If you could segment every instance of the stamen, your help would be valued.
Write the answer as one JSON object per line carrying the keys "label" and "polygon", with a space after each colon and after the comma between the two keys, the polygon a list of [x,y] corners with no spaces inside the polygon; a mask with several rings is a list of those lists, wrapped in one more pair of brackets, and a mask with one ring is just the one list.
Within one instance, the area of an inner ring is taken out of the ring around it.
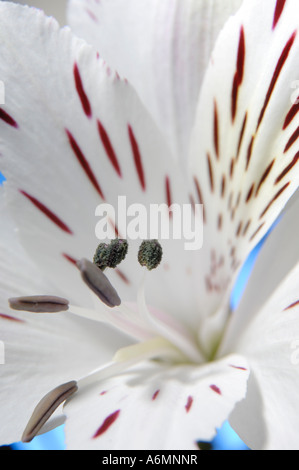
{"label": "stamen", "polygon": [[97,266],[86,259],[82,259],[77,262],[77,267],[79,268],[83,280],[86,284],[100,299],[107,307],[113,308],[120,305],[121,301],[116,291],[108,279],[102,271]]}
{"label": "stamen", "polygon": [[54,412],[59,406],[61,404],[78,390],[77,382],[73,381],[59,386],[47,394],[39,403],[36,407],[24,431],[22,438],[22,442],[27,443],[31,441],[38,433],[42,427],[48,420]]}
{"label": "stamen", "polygon": [[143,241],[139,249],[138,256],[138,260],[141,266],[146,266],[148,270],[156,269],[160,263],[162,259],[162,255],[163,253],[162,248],[158,240],[147,240]]}
{"label": "stamen", "polygon": [[120,239],[116,238],[118,239],[112,240],[110,244],[101,243],[97,248],[96,252],[93,259],[94,264],[103,271],[108,267],[113,268],[117,267],[125,258],[127,254],[128,250],[128,244],[126,240]]}
{"label": "stamen", "polygon": [[10,298],[8,301],[11,309],[21,311],[26,311],[36,313],[56,313],[58,312],[67,311],[69,307],[69,303],[66,299],[58,297],[52,296],[31,296],[27,297]]}

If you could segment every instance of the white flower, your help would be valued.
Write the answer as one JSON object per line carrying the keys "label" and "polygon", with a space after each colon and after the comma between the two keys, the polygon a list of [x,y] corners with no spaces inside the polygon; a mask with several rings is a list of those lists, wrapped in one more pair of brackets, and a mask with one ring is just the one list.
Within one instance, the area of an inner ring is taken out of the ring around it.
{"label": "white flower", "polygon": [[[298,6],[296,0],[246,0],[236,15],[230,18],[220,34],[209,63],[208,58],[221,25],[241,2],[178,0],[74,0],[70,2],[70,22],[74,31],[94,45],[95,49],[36,10],[0,2],[0,78],[5,84],[6,104],[0,107],[1,169],[8,180],[1,191],[0,314],[1,341],[5,344],[5,364],[0,366],[1,381],[0,400],[1,443],[18,442],[36,404],[46,394],[48,409],[54,400],[47,393],[59,385],[72,381],[53,398],[66,398],[79,387],[62,409],[58,409],[48,426],[60,424],[67,415],[66,438],[69,449],[196,449],[196,441],[210,441],[218,428],[229,416],[234,428],[250,448],[298,448],[297,392],[299,377],[295,348],[299,337],[298,306],[298,201],[293,203],[267,241],[239,307],[232,313],[229,307],[230,294],[237,275],[248,254],[266,233],[298,187],[298,104],[291,101],[299,68]],[[116,206],[118,195],[126,195],[128,203],[203,202],[205,219],[203,249],[197,252],[185,252],[182,242],[163,241],[163,262],[142,281],[143,271],[137,260],[138,243],[131,243],[129,255],[119,268],[106,273],[122,301],[120,307],[108,308],[84,285],[75,260],[92,258],[98,242],[95,236],[95,207],[104,201]],[[27,295],[55,295],[69,300],[69,312],[37,314],[11,311],[7,298]]]}

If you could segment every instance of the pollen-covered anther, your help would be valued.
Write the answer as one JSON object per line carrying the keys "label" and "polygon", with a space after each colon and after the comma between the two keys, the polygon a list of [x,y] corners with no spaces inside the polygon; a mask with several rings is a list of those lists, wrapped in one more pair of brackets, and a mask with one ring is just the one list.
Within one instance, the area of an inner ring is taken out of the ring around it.
{"label": "pollen-covered anther", "polygon": [[10,308],[14,310],[22,311],[26,311],[34,313],[56,313],[60,312],[67,311],[69,307],[69,302],[65,299],[60,297],[52,296],[29,296],[27,297],[23,297],[11,298],[8,300]]}
{"label": "pollen-covered anther", "polygon": [[57,408],[67,399],[75,393],[78,390],[77,383],[78,382],[72,381],[65,384],[59,386],[50,392],[39,402],[34,411],[23,433],[22,442],[28,443],[35,437]]}
{"label": "pollen-covered anther", "polygon": [[93,263],[86,259],[82,259],[77,262],[77,266],[81,272],[81,276],[86,285],[92,290],[105,305],[111,308],[118,306],[122,303],[116,291],[108,279],[102,271]]}
{"label": "pollen-covered anther", "polygon": [[125,239],[116,239],[112,240],[110,244],[101,243],[97,248],[93,260],[94,264],[103,271],[108,267],[113,268],[117,267],[125,258],[127,254],[128,250],[128,243]]}
{"label": "pollen-covered anther", "polygon": [[148,270],[152,270],[158,267],[162,259],[163,251],[160,243],[156,240],[146,240],[142,242],[142,243],[139,249],[138,256],[138,260],[141,266],[145,266]]}

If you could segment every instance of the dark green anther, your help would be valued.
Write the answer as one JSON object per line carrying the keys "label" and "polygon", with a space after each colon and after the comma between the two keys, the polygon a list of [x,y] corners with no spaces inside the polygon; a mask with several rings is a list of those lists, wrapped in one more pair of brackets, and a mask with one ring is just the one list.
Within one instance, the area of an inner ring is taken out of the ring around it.
{"label": "dark green anther", "polygon": [[110,244],[101,243],[97,248],[93,260],[94,264],[98,267],[103,271],[108,267],[110,268],[114,268],[122,262],[125,258],[127,254],[128,250],[128,244],[126,240],[120,239],[112,240]]}
{"label": "dark green anther", "polygon": [[160,263],[162,259],[162,255],[163,253],[162,248],[158,240],[147,240],[143,241],[139,249],[138,256],[138,260],[141,266],[146,266],[148,270],[156,269]]}

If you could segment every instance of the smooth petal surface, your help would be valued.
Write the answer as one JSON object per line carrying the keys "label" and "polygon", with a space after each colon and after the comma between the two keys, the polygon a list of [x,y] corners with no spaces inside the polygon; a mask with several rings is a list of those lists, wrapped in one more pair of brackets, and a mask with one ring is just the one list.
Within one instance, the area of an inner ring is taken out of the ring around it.
{"label": "smooth petal surface", "polygon": [[[62,296],[81,306],[91,307],[89,294],[75,265],[76,259],[87,258],[91,261],[99,241],[94,232],[99,219],[95,214],[97,206],[107,203],[115,207],[115,231],[111,223],[110,235],[123,237],[129,221],[134,218],[136,205],[131,208],[131,218],[125,219],[126,208],[138,202],[148,208],[150,203],[168,206],[173,202],[189,202],[188,191],[163,139],[132,88],[109,70],[97,56],[96,51],[73,36],[68,28],[60,30],[56,22],[36,10],[0,2],[1,19],[0,74],[6,85],[6,105],[0,109],[1,149],[1,169],[7,178],[6,189],[8,202],[16,218],[22,243],[43,272],[54,281]],[[192,270],[194,259],[193,253],[186,254],[179,240],[179,248],[168,242],[163,243],[163,264],[149,277],[147,293],[151,302],[158,308],[173,308],[174,315],[181,316],[186,309],[190,314],[188,322],[192,321],[191,315],[196,307],[192,285],[185,273]],[[136,292],[143,272],[137,261],[138,247],[141,241],[130,243],[129,255],[119,269],[107,272],[121,299],[136,301]],[[126,207],[118,209],[118,196],[126,196]],[[173,285],[180,285],[181,289],[173,290]]]}
{"label": "smooth petal surface", "polygon": [[68,15],[69,23],[76,34],[95,45],[101,55],[107,62],[109,66],[131,82],[166,138],[174,156],[184,162],[188,155],[190,133],[194,120],[199,91],[207,64],[217,36],[229,16],[236,11],[241,4],[241,0],[183,0],[106,0],[102,1],[72,0],[69,2]]}
{"label": "smooth petal surface", "polygon": [[246,257],[271,226],[288,200],[298,187],[299,177],[298,157],[299,143],[298,137],[299,107],[291,102],[293,91],[291,87],[299,66],[299,45],[297,1],[245,1],[235,17],[229,20],[219,37],[209,65],[201,93],[194,131],[190,164],[195,194],[204,205],[206,226],[203,254],[205,258],[203,263],[208,269],[204,277],[209,313],[213,313],[219,308],[220,302]]}
{"label": "smooth petal surface", "polygon": [[216,430],[228,416],[236,403],[245,396],[249,372],[246,361],[240,356],[232,355],[220,361],[200,367],[190,366],[165,366],[152,363],[144,363],[117,377],[80,389],[77,395],[66,404],[65,409],[67,415],[66,434],[67,449],[144,450],[193,450],[197,448],[196,440],[210,440],[215,434]]}

